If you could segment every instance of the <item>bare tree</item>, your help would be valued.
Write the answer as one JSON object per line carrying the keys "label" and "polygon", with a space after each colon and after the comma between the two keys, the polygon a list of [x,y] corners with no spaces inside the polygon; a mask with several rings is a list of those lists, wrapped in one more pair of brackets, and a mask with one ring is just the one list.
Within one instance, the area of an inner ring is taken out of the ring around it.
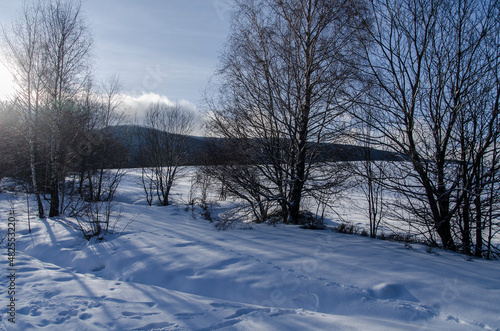
{"label": "bare tree", "polygon": [[[64,182],[63,138],[63,131],[72,132],[64,127],[72,122],[67,119],[78,117],[76,103],[74,98],[81,91],[90,69],[89,59],[92,42],[90,31],[81,13],[81,3],[76,1],[50,0],[52,1],[37,1],[32,4],[25,4],[17,19],[12,25],[11,29],[4,33],[10,63],[18,88],[16,100],[26,126],[26,139],[29,146],[29,154],[31,173],[31,185],[37,197],[40,218],[45,215],[39,189],[48,188],[50,204],[49,216],[57,216],[60,212],[60,187]],[[37,132],[43,133],[48,132],[48,157],[42,160],[37,155],[37,151],[42,151],[44,146],[38,146],[43,141]],[[48,175],[48,185],[38,183],[39,174],[37,168],[44,162]],[[41,130],[42,125],[48,126]]]}
{"label": "bare tree", "polygon": [[[456,27],[466,34],[476,35],[480,33],[484,35],[485,45],[477,50],[473,60],[466,61],[461,70],[468,73],[475,82],[468,94],[464,96],[465,102],[461,109],[455,134],[455,139],[460,152],[456,157],[460,162],[461,166],[460,179],[460,191],[463,200],[458,219],[458,223],[462,241],[463,251],[467,254],[471,253],[474,245],[474,254],[479,257],[483,256],[483,244],[484,238],[483,229],[491,222],[492,210],[499,207],[494,203],[496,192],[493,188],[498,186],[497,178],[500,165],[498,158],[497,143],[500,132],[499,122],[500,78],[499,74],[500,66],[500,22],[498,18],[498,1],[497,9],[492,11],[490,21],[486,21],[486,13],[483,14],[483,22],[477,23],[474,18],[470,24],[462,24]],[[478,4],[472,2],[463,5],[461,9],[462,16],[468,17],[478,15],[474,10]],[[462,56],[467,60],[468,56]]]}
{"label": "bare tree", "polygon": [[63,163],[61,152],[63,142],[61,133],[62,129],[62,120],[64,113],[72,111],[72,100],[81,90],[88,75],[90,67],[89,58],[93,42],[89,28],[81,12],[81,2],[54,0],[45,4],[42,8],[43,23],[42,27],[43,37],[43,51],[42,55],[46,62],[43,78],[46,85],[48,103],[46,113],[50,120],[50,149],[49,153],[50,173],[50,207],[49,216],[58,216],[60,212],[60,205],[59,196],[61,183],[64,183],[64,175],[61,171]]}
{"label": "bare tree", "polygon": [[[401,206],[406,208],[413,220],[418,220],[431,231],[436,231],[444,248],[457,249],[456,239],[453,235],[453,225],[459,210],[463,215],[470,214],[460,208],[468,208],[467,197],[474,176],[465,175],[461,180],[461,174],[471,174],[480,162],[480,156],[491,149],[492,138],[499,134],[493,124],[498,116],[498,105],[494,100],[498,100],[498,79],[494,77],[498,72],[498,1],[456,1],[438,0],[422,1],[416,0],[394,1],[372,1],[373,20],[370,29],[371,40],[365,44],[365,56],[375,89],[370,92],[370,119],[359,117],[379,134],[385,147],[407,156],[409,163],[400,162],[400,179],[395,176],[391,179],[393,186],[407,200]],[[482,142],[473,147],[474,160],[460,156],[466,149],[458,129],[477,138],[477,130],[468,125],[474,122],[478,110],[484,106],[488,114],[479,126],[483,126]],[[468,247],[470,239],[462,238]]]}
{"label": "bare tree", "polygon": [[[210,98],[208,107],[211,112],[211,130],[217,136],[224,136],[240,146],[233,149],[233,159],[238,159],[240,166],[232,172],[236,177],[238,173],[245,178],[233,179],[249,191],[245,196],[257,206],[271,203],[285,221],[298,224],[304,192],[313,192],[313,186],[336,181],[325,173],[319,174],[315,168],[322,153],[323,143],[335,141],[343,132],[344,112],[349,106],[348,97],[351,83],[356,79],[356,49],[359,45],[360,30],[364,18],[362,1],[282,1],[268,0],[254,1],[240,0],[237,4],[233,20],[233,26],[217,78],[220,86]],[[245,184],[251,178],[257,180]]]}
{"label": "bare tree", "polygon": [[2,25],[3,38],[7,55],[8,66],[11,70],[17,86],[15,98],[15,103],[24,123],[22,131],[29,150],[29,164],[31,175],[31,188],[37,200],[38,216],[44,218],[45,214],[38,183],[38,161],[36,153],[39,140],[37,133],[39,125],[39,119],[42,103],[44,84],[42,77],[44,69],[44,60],[42,56],[42,10],[39,4],[29,5],[26,2],[9,29]]}
{"label": "bare tree", "polygon": [[[360,160],[353,163],[350,168],[356,179],[356,185],[362,192],[366,200],[368,207],[366,210],[369,222],[369,237],[376,238],[379,227],[385,216],[385,210],[386,204],[384,198],[386,189],[384,184],[387,173],[388,162],[393,160],[382,157],[376,155],[376,148],[380,147],[372,128],[364,121],[360,121],[353,134],[353,138],[359,143],[361,150]],[[372,117],[369,108],[366,115],[367,121]],[[379,150],[378,155],[382,154]]]}
{"label": "bare tree", "polygon": [[165,206],[170,204],[169,197],[170,191],[179,173],[180,166],[185,164],[189,152],[187,144],[188,135],[192,133],[194,129],[194,114],[178,105],[169,106],[158,102],[151,104],[147,110],[144,122],[147,128],[144,132],[142,139],[143,147],[141,152],[142,172],[143,185],[148,203],[150,206],[154,198],[150,195],[155,191],[159,204]]}

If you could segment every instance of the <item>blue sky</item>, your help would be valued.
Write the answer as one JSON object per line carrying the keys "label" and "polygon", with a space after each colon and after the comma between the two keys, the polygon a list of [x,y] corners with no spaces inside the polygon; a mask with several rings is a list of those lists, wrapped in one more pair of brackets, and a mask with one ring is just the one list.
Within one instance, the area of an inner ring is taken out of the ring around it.
{"label": "blue sky", "polygon": [[[94,52],[95,62],[95,75],[99,80],[115,73],[119,76],[123,84],[123,92],[138,99],[141,95],[158,95],[173,102],[177,101],[198,105],[202,97],[202,92],[214,71],[218,61],[218,56],[226,38],[229,26],[228,20],[230,0],[83,0],[83,9],[92,28],[95,44]],[[4,24],[9,24],[16,11],[22,7],[22,1],[0,0],[0,21]],[[0,89],[6,85],[5,80],[5,72],[0,69],[0,73],[4,78],[0,78]]]}

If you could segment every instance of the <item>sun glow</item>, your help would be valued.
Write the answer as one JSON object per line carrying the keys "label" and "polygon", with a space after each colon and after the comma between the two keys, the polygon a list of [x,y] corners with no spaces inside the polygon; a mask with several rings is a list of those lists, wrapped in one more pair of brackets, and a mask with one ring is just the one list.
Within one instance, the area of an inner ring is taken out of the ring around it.
{"label": "sun glow", "polygon": [[0,62],[0,101],[3,101],[8,99],[12,95],[14,91],[14,87],[13,78],[11,74],[4,64]]}

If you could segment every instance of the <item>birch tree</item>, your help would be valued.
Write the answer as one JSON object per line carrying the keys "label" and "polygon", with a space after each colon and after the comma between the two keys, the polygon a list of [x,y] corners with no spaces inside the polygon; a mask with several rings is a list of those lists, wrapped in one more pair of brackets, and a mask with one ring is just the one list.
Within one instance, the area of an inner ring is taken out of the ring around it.
{"label": "birch tree", "polygon": [[[338,182],[331,176],[335,171],[320,171],[318,160],[324,143],[336,141],[343,131],[343,117],[349,105],[348,97],[350,86],[356,78],[356,49],[359,45],[364,16],[363,2],[307,0],[293,1],[264,0],[256,1],[241,0],[236,2],[236,8],[227,47],[222,55],[221,68],[216,77],[220,86],[209,103],[212,121],[210,125],[213,133],[230,139],[239,145],[233,152],[244,151],[234,157],[251,169],[233,169],[244,177],[251,172],[254,176],[234,181],[247,186],[257,207],[265,203],[272,203],[284,221],[298,224],[304,192],[312,192],[315,185],[327,185]],[[250,178],[254,178],[259,182],[243,184]]]}
{"label": "birch tree", "polygon": [[38,134],[40,123],[40,116],[43,100],[44,81],[42,76],[44,69],[44,60],[42,56],[42,44],[43,34],[41,30],[43,22],[42,11],[40,4],[29,5],[25,3],[10,27],[2,26],[3,37],[7,57],[6,58],[8,66],[12,72],[17,87],[14,99],[16,107],[23,124],[22,132],[29,151],[29,165],[31,177],[30,184],[37,201],[38,215],[41,219],[45,217],[45,212],[39,188],[38,177],[39,160],[36,152],[39,142]]}
{"label": "birch tree", "polygon": [[42,8],[43,22],[43,57],[46,61],[43,79],[45,80],[47,95],[47,103],[46,114],[50,120],[50,149],[49,153],[50,181],[50,206],[49,217],[58,216],[60,212],[60,205],[59,196],[61,183],[64,183],[64,175],[61,171],[64,165],[61,153],[63,144],[61,130],[63,114],[72,111],[72,99],[81,91],[90,69],[90,53],[93,42],[88,25],[84,19],[81,9],[81,2],[55,0],[48,3]]}
{"label": "birch tree", "polygon": [[[37,198],[39,215],[43,218],[45,214],[41,197],[41,192],[50,201],[49,216],[58,216],[60,212],[60,188],[64,181],[65,160],[63,154],[63,139],[67,141],[68,137],[63,137],[63,131],[72,132],[65,127],[72,121],[66,121],[78,110],[76,98],[81,91],[90,71],[90,53],[93,42],[90,30],[81,11],[81,3],[77,1],[49,0],[30,3],[26,2],[10,29],[4,28],[4,37],[9,64],[17,85],[16,103],[25,125],[26,133],[25,138],[29,147],[29,154],[31,174],[31,185]],[[47,156],[42,159],[37,155],[37,151],[42,151],[44,146],[39,146],[43,141],[37,132],[46,134]],[[37,181],[42,177],[37,169],[42,165],[46,168],[43,172],[48,175],[44,184]],[[48,126],[42,129],[43,124]],[[70,137],[70,141],[76,137]]]}

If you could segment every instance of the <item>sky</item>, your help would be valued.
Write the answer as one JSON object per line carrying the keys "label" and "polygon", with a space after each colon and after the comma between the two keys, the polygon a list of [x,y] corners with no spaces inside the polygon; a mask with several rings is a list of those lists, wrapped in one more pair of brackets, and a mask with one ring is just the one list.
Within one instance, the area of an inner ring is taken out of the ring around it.
{"label": "sky", "polygon": [[[231,0],[82,0],[84,13],[91,27],[95,45],[93,51],[95,80],[103,80],[107,77],[116,74],[120,78],[126,104],[139,108],[152,101],[177,102],[195,108],[201,104],[204,90],[218,63],[218,57],[228,33]],[[0,23],[8,26],[22,5],[22,1],[0,0]],[[0,99],[5,99],[12,91],[12,85],[8,71],[5,66],[0,65]]]}

